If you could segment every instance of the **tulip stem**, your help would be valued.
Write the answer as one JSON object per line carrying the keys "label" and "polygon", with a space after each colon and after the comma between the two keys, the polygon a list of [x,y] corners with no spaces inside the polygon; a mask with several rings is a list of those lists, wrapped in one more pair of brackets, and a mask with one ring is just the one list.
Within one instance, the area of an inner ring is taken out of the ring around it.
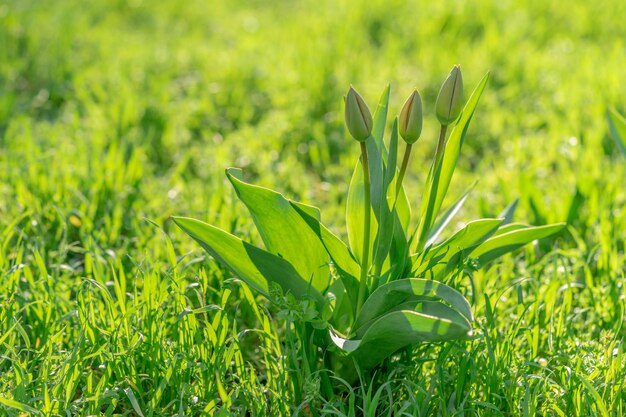
{"label": "tulip stem", "polygon": [[409,160],[412,148],[412,144],[408,143],[407,142],[404,155],[399,174],[396,182],[396,186],[394,200],[394,208],[397,201],[402,185],[403,179],[405,175]]}
{"label": "tulip stem", "polygon": [[363,169],[364,183],[364,229],[362,257],[360,278],[356,314],[357,317],[364,302],[369,266],[369,249],[371,214],[370,187],[370,179],[369,166],[366,143],[364,142],[360,142],[361,150],[361,160]]}
{"label": "tulip stem", "polygon": [[437,165],[441,164],[439,160],[441,157],[445,148],[445,140],[447,128],[447,125],[441,125],[439,138],[438,140],[435,157],[435,164]]}

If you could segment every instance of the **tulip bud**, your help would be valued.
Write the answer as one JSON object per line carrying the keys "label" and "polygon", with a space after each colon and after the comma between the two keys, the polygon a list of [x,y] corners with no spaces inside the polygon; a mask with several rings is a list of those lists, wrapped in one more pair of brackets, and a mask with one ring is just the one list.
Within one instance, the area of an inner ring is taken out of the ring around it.
{"label": "tulip bud", "polygon": [[443,126],[447,126],[456,120],[462,111],[464,99],[463,94],[463,84],[461,72],[459,65],[455,65],[444,82],[439,93],[436,103],[436,114],[439,121]]}
{"label": "tulip bud", "polygon": [[422,129],[422,104],[420,95],[416,89],[414,92],[409,96],[404,104],[399,117],[399,132],[401,136],[407,144],[413,144],[419,139]]}
{"label": "tulip bud", "polygon": [[371,113],[367,105],[363,99],[352,86],[351,86],[344,100],[345,102],[345,121],[348,129],[352,137],[358,141],[363,142],[370,136],[373,124]]}

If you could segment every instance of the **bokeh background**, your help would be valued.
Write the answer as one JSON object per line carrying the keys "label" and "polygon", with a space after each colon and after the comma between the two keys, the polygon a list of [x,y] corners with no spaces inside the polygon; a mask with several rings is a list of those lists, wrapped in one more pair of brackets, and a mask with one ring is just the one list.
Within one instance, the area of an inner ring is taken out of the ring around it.
{"label": "bokeh background", "polygon": [[[54,413],[69,409],[76,413],[137,410],[124,389],[131,388],[140,409],[177,410],[178,404],[190,414],[224,402],[214,378],[217,371],[228,394],[234,393],[240,373],[210,366],[211,356],[196,345],[204,339],[202,325],[180,319],[180,311],[222,302],[225,271],[202,257],[202,252],[167,221],[172,214],[200,218],[259,242],[243,208],[236,204],[222,172],[228,166],[242,167],[246,178],[322,208],[324,220],[342,235],[345,194],[359,149],[344,129],[342,96],[353,83],[373,109],[387,82],[391,84],[390,115],[397,114],[413,87],[421,91],[425,110],[424,134],[415,147],[407,180],[407,192],[417,201],[434,150],[437,128],[433,105],[440,85],[453,64],[461,64],[467,96],[488,70],[492,76],[470,128],[449,194],[452,199],[478,181],[460,219],[494,216],[519,197],[518,218],[536,224],[568,220],[571,231],[551,244],[562,260],[548,273],[526,271],[526,263],[536,262],[531,249],[476,277],[479,286],[495,301],[511,279],[527,279],[518,291],[540,310],[546,290],[577,280],[590,289],[572,297],[580,304],[563,307],[562,317],[571,328],[562,347],[574,362],[580,342],[595,349],[623,335],[616,325],[623,300],[626,181],[626,161],[609,137],[606,109],[626,110],[626,2],[620,0],[586,1],[399,1],[395,0],[227,1],[58,0],[53,2],[4,0],[0,2],[0,216],[1,322],[0,341],[5,350],[0,363],[3,396]],[[540,353],[550,361],[550,334],[537,330],[537,349],[528,354],[527,336],[515,332],[506,314],[518,314],[514,295],[499,303],[502,321],[494,324],[520,352],[503,356],[501,366],[516,375],[494,375],[493,386],[518,383],[517,371]],[[468,397],[505,410],[518,410],[530,381],[520,389],[509,387],[491,397],[473,385]],[[257,372],[262,382],[280,369],[255,357],[257,338],[241,344],[246,372]],[[225,308],[223,317],[234,326],[255,328],[261,320],[247,305]],[[154,396],[172,358],[200,362],[212,370],[184,370]],[[584,411],[585,403],[548,395],[540,404],[560,404],[562,409]],[[597,388],[609,407],[624,395]],[[550,310],[525,322],[545,329]],[[598,399],[582,383],[572,382],[583,398]],[[615,374],[591,385],[612,387]],[[145,295],[149,278],[155,280],[154,294]],[[553,371],[574,365],[561,358]],[[57,394],[54,401],[40,399],[43,391]],[[172,257],[189,254],[178,268]],[[477,316],[484,315],[482,300],[476,300]],[[189,339],[180,335],[182,321],[188,327]],[[243,301],[242,289],[234,284],[232,292]],[[599,353],[589,369],[603,366]],[[170,235],[171,247],[162,232],[149,219]],[[137,298],[122,302],[125,292]]]}

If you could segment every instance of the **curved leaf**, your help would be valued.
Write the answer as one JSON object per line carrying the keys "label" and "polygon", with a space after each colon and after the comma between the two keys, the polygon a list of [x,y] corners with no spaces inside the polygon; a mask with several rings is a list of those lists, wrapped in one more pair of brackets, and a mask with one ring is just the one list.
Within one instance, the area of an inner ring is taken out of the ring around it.
{"label": "curved leaf", "polygon": [[380,318],[371,325],[360,340],[347,340],[331,332],[331,338],[336,345],[353,355],[357,363],[364,369],[369,369],[375,366],[401,348],[420,342],[437,342],[453,340],[465,336],[471,328],[466,319],[456,311],[441,303],[429,303],[428,309],[431,314],[408,310],[394,311]]}
{"label": "curved leaf", "polygon": [[469,258],[469,254],[479,245],[495,233],[504,219],[481,219],[469,222],[466,226],[442,243],[428,250],[421,259],[421,263],[416,270],[416,275],[421,275],[430,270],[432,274],[431,279],[439,279],[447,272],[448,268],[453,267],[459,263],[463,258]]}
{"label": "curved leaf", "polygon": [[[396,166],[398,135],[398,121],[397,116],[393,124],[391,133],[389,154],[388,165],[385,170],[383,185],[383,189],[386,197],[379,200],[378,215],[378,220],[380,225],[375,237],[373,264],[382,269],[383,264],[389,253],[391,246],[394,237],[398,237],[396,231],[402,229],[396,229],[394,223],[401,220],[396,218],[397,214],[395,207],[395,181],[392,181],[396,173]],[[406,242],[405,236],[401,236],[400,240]]]}
{"label": "curved leaf", "polygon": [[524,229],[531,227],[531,226],[526,224],[515,222],[514,223],[510,223],[501,225],[499,229],[497,231],[493,236],[493,237],[507,233],[508,233],[515,230]]}
{"label": "curved leaf", "polygon": [[489,78],[489,73],[487,73],[472,93],[450,135],[446,142],[443,155],[440,161],[434,161],[428,176],[426,188],[422,199],[420,215],[421,214],[416,243],[418,253],[424,248],[434,222],[441,207],[455,169],[460,151],[468,128],[480,98]]}
{"label": "curved leaf", "polygon": [[490,238],[482,244],[471,253],[472,258],[477,258],[478,263],[481,267],[487,263],[507,253],[515,250],[533,241],[547,237],[560,231],[565,227],[565,223],[559,223],[550,225],[521,228],[515,229],[521,225],[510,226],[512,230],[506,233],[500,234]]}
{"label": "curved leaf", "polygon": [[311,297],[320,302],[324,299],[322,295],[300,276],[290,263],[285,260],[262,249],[256,247],[218,228],[195,219],[180,217],[173,217],[174,222],[184,231],[199,243],[208,253],[238,276],[242,280],[265,296],[269,295],[270,284],[275,281],[285,292],[289,292],[298,297]]}
{"label": "curved leaf", "polygon": [[465,317],[466,321],[473,321],[471,309],[467,300],[456,290],[442,283],[437,281],[418,278],[407,278],[390,282],[379,287],[367,298],[353,327],[356,331],[356,337],[360,337],[365,333],[375,320],[388,312],[393,310],[396,306],[404,303],[416,301],[423,301],[428,297],[432,299],[445,301],[447,303]]}
{"label": "curved leaf", "polygon": [[[255,224],[268,251],[285,259],[294,267],[298,274],[311,282],[312,286],[322,294],[328,287],[330,278],[329,261],[328,254],[319,239],[288,200],[279,193],[263,187],[252,185],[242,181],[232,174],[230,170],[226,170],[227,175],[234,187],[240,200],[245,204],[252,216]],[[313,206],[300,205],[301,210],[306,211],[312,214],[318,212]]]}

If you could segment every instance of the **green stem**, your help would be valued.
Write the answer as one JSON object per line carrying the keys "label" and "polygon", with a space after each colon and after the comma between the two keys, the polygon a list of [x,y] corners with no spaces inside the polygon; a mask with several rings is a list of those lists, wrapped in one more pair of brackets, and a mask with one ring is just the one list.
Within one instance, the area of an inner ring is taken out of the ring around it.
{"label": "green stem", "polygon": [[407,143],[406,146],[404,155],[399,174],[396,182],[396,186],[393,207],[395,207],[402,185],[403,179],[405,175],[409,160],[412,148],[412,144]]}
{"label": "green stem", "polygon": [[445,140],[447,128],[447,125],[441,125],[439,138],[438,140],[435,157],[435,164],[438,165],[440,164],[440,159],[442,155],[445,148]]}
{"label": "green stem", "polygon": [[445,142],[447,127],[447,125],[441,125],[439,137],[435,153],[435,157],[433,162],[432,171],[433,175],[432,182],[429,186],[431,191],[435,193],[435,195],[429,195],[429,205],[426,212],[421,215],[429,215],[420,224],[420,229],[418,235],[418,239],[417,252],[421,252],[424,248],[426,243],[429,231],[433,223],[433,212],[431,214],[436,197],[437,189],[434,184],[439,181],[439,170],[442,162],[445,146]]}
{"label": "green stem", "polygon": [[362,158],[362,162],[364,181],[364,231],[362,257],[360,280],[356,312],[356,318],[359,314],[364,301],[368,275],[369,263],[369,249],[371,214],[370,181],[369,165],[366,145],[365,142],[360,142]]}

